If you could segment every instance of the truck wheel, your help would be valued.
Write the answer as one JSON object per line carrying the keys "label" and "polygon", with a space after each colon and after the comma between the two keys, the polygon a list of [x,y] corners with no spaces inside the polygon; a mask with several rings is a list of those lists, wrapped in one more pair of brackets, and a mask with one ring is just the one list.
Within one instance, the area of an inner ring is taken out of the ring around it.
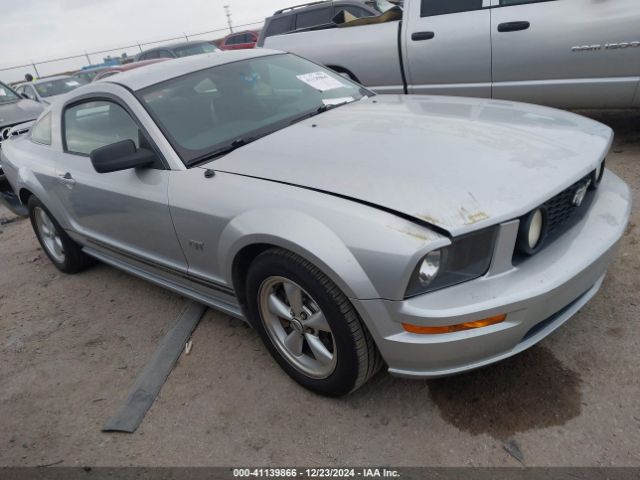
{"label": "truck wheel", "polygon": [[41,246],[54,265],[62,272],[71,274],[79,272],[86,268],[92,263],[92,259],[85,254],[81,249],[79,245],[70,238],[38,198],[34,196],[30,196],[28,203],[29,214],[32,226]]}
{"label": "truck wheel", "polygon": [[257,257],[249,268],[246,289],[249,318],[273,357],[294,380],[308,389],[327,396],[341,396],[353,391],[363,385],[381,366],[381,358],[372,338],[349,300],[327,276],[309,262],[290,252],[274,248],[264,252]]}

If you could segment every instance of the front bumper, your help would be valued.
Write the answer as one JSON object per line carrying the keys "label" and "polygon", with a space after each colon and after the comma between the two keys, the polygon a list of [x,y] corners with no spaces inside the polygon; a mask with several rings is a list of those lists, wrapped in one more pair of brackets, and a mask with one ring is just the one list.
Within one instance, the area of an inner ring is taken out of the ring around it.
{"label": "front bumper", "polygon": [[[513,222],[501,226],[492,268],[485,277],[456,286],[402,301],[376,300],[354,300],[354,304],[365,319],[392,374],[414,378],[432,378],[451,375],[481,367],[512,356],[534,345],[563,324],[596,294],[615,255],[629,219],[631,207],[631,194],[628,185],[608,170],[595,194],[589,210],[577,223],[539,253],[516,266],[511,265],[514,241],[510,241],[509,232],[513,231]],[[400,323],[428,326],[452,325],[486,318],[507,313],[507,319],[502,323],[478,329],[437,335],[419,335],[404,331]]]}

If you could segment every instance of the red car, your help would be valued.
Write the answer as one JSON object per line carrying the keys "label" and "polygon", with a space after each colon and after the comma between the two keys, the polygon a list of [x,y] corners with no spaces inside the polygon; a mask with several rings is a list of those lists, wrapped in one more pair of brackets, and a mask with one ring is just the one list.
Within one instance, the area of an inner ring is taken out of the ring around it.
{"label": "red car", "polygon": [[141,61],[120,65],[115,66],[102,70],[96,75],[92,81],[93,82],[112,76],[119,73],[146,66],[152,64],[168,60],[167,58],[159,58],[157,59],[147,60]]}
{"label": "red car", "polygon": [[251,49],[255,48],[258,40],[258,33],[251,31],[247,31],[243,32],[238,32],[227,35],[222,41],[218,47],[222,50],[228,50]]}

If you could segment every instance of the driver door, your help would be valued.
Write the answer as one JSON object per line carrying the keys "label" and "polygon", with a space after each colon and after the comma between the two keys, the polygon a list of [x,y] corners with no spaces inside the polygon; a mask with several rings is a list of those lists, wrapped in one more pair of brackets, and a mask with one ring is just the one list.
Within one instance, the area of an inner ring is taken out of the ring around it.
{"label": "driver door", "polygon": [[96,172],[89,157],[90,152],[100,147],[128,139],[133,140],[137,147],[153,148],[139,124],[120,103],[102,100],[90,100],[67,106],[63,112],[62,138],[64,151],[56,165],[57,182],[57,195],[65,209],[73,232],[85,239],[85,243],[106,255],[123,259],[129,264],[134,260],[145,270],[157,269],[159,264],[166,268],[184,273],[187,269],[186,261],[174,229],[168,206],[168,183],[170,170],[156,167],[132,169],[102,174]]}

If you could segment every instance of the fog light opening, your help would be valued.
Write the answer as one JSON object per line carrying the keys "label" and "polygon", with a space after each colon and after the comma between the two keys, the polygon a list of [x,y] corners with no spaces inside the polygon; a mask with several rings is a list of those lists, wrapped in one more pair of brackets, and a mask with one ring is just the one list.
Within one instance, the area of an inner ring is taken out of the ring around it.
{"label": "fog light opening", "polygon": [[475,321],[467,322],[453,325],[432,327],[430,326],[421,326],[404,323],[402,323],[404,330],[410,333],[431,335],[438,334],[442,334],[475,329],[489,326],[501,323],[506,320],[506,314],[505,314],[495,316]]}
{"label": "fog light opening", "polygon": [[591,183],[589,187],[590,189],[594,189],[598,187],[604,175],[605,171],[605,160],[603,160],[596,170],[592,173],[592,179]]}
{"label": "fog light opening", "polygon": [[547,233],[547,210],[543,207],[533,211],[525,217],[521,219],[518,236],[517,245],[517,250],[521,253],[528,255],[534,255],[542,246]]}

